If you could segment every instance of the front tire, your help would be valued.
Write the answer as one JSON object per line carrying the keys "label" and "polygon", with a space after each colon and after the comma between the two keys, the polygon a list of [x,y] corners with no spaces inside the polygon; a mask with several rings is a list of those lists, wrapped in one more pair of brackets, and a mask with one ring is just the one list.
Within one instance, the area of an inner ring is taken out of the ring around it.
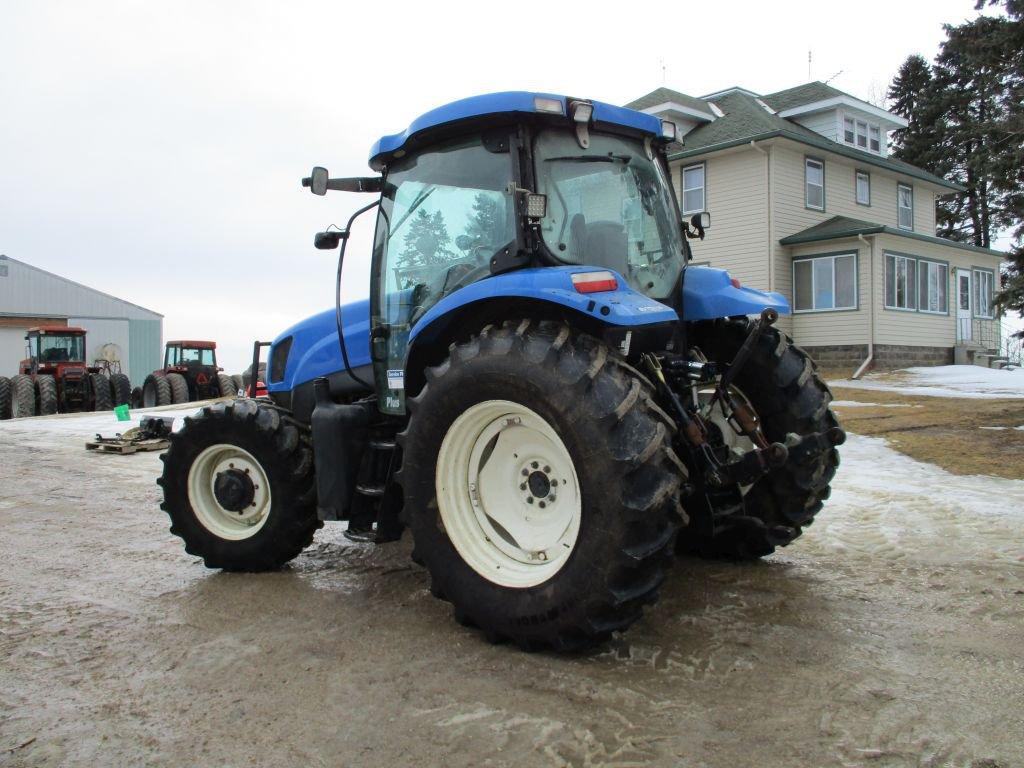
{"label": "front tire", "polygon": [[[654,602],[671,558],[672,547],[681,518],[678,495],[684,469],[668,444],[672,425],[651,402],[647,384],[620,365],[605,345],[560,323],[523,320],[519,325],[489,326],[467,342],[453,346],[447,361],[426,371],[428,383],[409,403],[411,421],[401,437],[405,459],[398,477],[405,494],[404,518],[414,537],[414,557],[430,570],[432,594],[453,603],[456,620],[480,628],[492,642],[509,640],[528,650],[548,647],[563,650],[579,649],[601,641],[639,619],[643,606]],[[544,534],[544,521],[556,521]]]}
{"label": "front tire", "polygon": [[6,377],[0,376],[0,420],[7,420],[11,418],[12,394],[11,381]]}
{"label": "front tire", "polygon": [[53,376],[47,375],[37,375],[36,380],[38,415],[44,416],[57,414],[59,409],[59,405],[56,381]]}
{"label": "front tire", "polygon": [[[742,507],[716,514],[713,526],[693,526],[679,537],[680,551],[706,557],[745,560],[756,559],[772,553],[776,547],[789,545],[810,525],[830,493],[830,483],[839,465],[839,454],[831,446],[798,465],[791,461],[757,481],[742,498]],[[773,327],[766,330],[733,383],[748,399],[761,420],[762,430],[769,441],[785,443],[790,435],[802,436],[816,432],[826,432],[838,426],[836,416],[828,407],[833,397],[826,384],[821,380],[809,355],[778,329]],[[690,338],[709,358],[722,363],[730,363],[750,331],[750,322],[745,319],[716,321],[695,324]]]}
{"label": "front tire", "polygon": [[110,376],[109,382],[112,401],[114,406],[132,404],[132,388],[128,376],[121,373],[115,373]]}
{"label": "front tire", "polygon": [[188,384],[185,378],[181,374],[175,373],[167,373],[166,380],[170,388],[172,404],[184,404],[190,402],[190,398]]}
{"label": "front tire", "polygon": [[11,378],[12,402],[12,418],[22,418],[36,415],[36,401],[35,386],[31,378],[24,374],[18,374]]}
{"label": "front tire", "polygon": [[111,402],[111,382],[107,377],[99,373],[89,375],[90,383],[93,395],[93,411],[107,411],[111,410],[113,406]]}
{"label": "front tire", "polygon": [[316,514],[312,448],[308,431],[276,408],[241,400],[204,407],[197,416],[186,418],[184,427],[170,437],[171,447],[163,454],[164,472],[158,482],[165,492],[162,507],[171,519],[171,533],[183,539],[187,553],[203,558],[207,567],[235,571],[264,571],[278,569],[310,544],[315,531],[322,525]]}

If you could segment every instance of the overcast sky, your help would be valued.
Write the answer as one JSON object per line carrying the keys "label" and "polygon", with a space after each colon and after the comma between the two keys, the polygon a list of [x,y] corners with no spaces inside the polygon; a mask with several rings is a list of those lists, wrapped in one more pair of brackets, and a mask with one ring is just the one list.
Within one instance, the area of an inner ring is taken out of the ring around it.
{"label": "overcast sky", "polygon": [[[812,50],[811,79],[823,79],[856,96],[877,102],[899,64],[911,52],[932,58],[943,36],[942,24],[974,17],[973,0],[664,3],[220,2],[63,2],[0,0],[0,252],[164,313],[164,337],[216,338],[223,363],[232,372],[245,367],[253,338],[270,339],[296,320],[333,304],[334,253],[312,249],[313,232],[344,219],[371,198],[337,193],[318,199],[298,185],[313,164],[325,165],[336,175],[366,174],[368,148],[381,134],[397,132],[423,111],[466,95],[510,89],[543,90],[622,104],[663,84],[696,96],[736,84],[764,94],[808,81],[808,50]],[[349,249],[342,295],[353,298],[367,292],[371,221],[366,216]]]}

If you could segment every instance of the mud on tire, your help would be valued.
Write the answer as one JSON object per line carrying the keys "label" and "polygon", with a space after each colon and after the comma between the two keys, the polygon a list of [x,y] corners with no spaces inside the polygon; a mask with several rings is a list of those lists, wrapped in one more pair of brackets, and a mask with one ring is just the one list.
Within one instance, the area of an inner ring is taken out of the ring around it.
{"label": "mud on tire", "polygon": [[[235,571],[264,571],[277,569],[296,556],[311,543],[315,531],[322,526],[316,513],[312,446],[308,430],[278,409],[251,401],[239,400],[205,407],[195,416],[186,418],[184,427],[170,438],[171,446],[161,457],[165,468],[158,482],[165,496],[161,507],[171,519],[170,532],[183,539],[187,553],[203,558],[207,567]],[[216,535],[201,522],[192,505],[189,490],[189,477],[195,460],[208,447],[225,444],[238,446],[256,459],[268,477],[271,502],[267,518],[255,534],[247,538],[229,540]]]}
{"label": "mud on tire", "polygon": [[[744,497],[743,507],[734,523],[728,515],[715,519],[716,531],[713,536],[697,536],[697,527],[685,531],[679,538],[679,551],[705,556],[735,559],[754,559],[770,554],[776,547],[790,544],[810,525],[830,493],[830,483],[839,465],[839,455],[834,447],[812,456],[798,467],[791,462],[755,483]],[[833,395],[816,372],[816,367],[809,355],[778,329],[770,328],[764,334],[734,383],[747,397],[761,418],[763,431],[769,441],[785,442],[788,434],[804,435],[828,430],[839,425],[829,406]],[[723,363],[731,361],[748,334],[749,320],[715,320],[694,325],[690,340],[710,358]]]}
{"label": "mud on tire", "polygon": [[[672,424],[652,403],[646,383],[618,364],[612,352],[600,342],[556,322],[525,320],[500,327],[488,326],[469,341],[451,346],[449,356],[441,365],[426,370],[427,384],[409,403],[411,416],[407,429],[399,438],[404,448],[403,466],[397,476],[404,493],[403,519],[414,536],[413,559],[430,570],[432,594],[452,603],[457,621],[480,628],[490,642],[511,641],[526,649],[576,650],[607,639],[613,631],[625,629],[640,617],[643,606],[654,602],[670,561],[677,530],[682,521],[678,497],[684,469],[669,446]],[[582,499],[580,526],[574,549],[562,567],[542,584],[524,588],[504,587],[482,576],[461,557],[442,525],[436,492],[437,456],[453,421],[475,404],[496,400],[514,401],[532,410],[554,428],[572,459]]]}

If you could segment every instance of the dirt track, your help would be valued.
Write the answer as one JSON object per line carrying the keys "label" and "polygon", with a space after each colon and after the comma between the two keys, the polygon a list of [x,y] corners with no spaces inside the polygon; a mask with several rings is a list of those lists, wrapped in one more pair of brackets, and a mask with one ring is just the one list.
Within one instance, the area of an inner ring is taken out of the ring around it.
{"label": "dirt track", "polygon": [[952,476],[889,451],[880,441],[854,437],[843,450],[843,465],[828,510],[797,544],[761,564],[738,566],[681,560],[653,610],[625,636],[586,656],[529,655],[485,641],[451,621],[448,606],[429,597],[425,573],[408,561],[408,541],[376,550],[346,543],[335,525],[320,531],[314,545],[285,572],[256,576],[208,572],[169,535],[154,481],[160,465],[155,454],[126,457],[86,454],[80,444],[95,428],[56,421],[49,432],[31,421],[0,424],[0,765],[534,766],[568,765],[767,766],[1024,766],[1024,482]]}

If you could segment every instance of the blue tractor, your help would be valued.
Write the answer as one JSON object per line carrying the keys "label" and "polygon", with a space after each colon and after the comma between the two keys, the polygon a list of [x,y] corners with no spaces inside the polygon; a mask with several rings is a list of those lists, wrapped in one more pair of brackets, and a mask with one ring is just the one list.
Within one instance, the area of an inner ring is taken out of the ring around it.
{"label": "blue tractor", "polygon": [[[333,178],[320,167],[302,182],[316,195],[335,190],[372,194],[375,200],[352,216],[377,210],[369,298],[317,314],[283,332],[270,346],[266,398],[243,398],[205,408],[172,438],[160,484],[174,533],[211,568],[239,571],[276,570],[306,548],[325,520],[347,520],[349,537],[381,543],[412,533],[414,560],[429,570],[432,594],[453,603],[455,617],[495,641],[511,641],[524,648],[584,648],[630,626],[654,599],[675,553],[737,559],[759,558],[797,538],[827,500],[844,435],[829,407],[831,396],[808,355],[772,324],[789,308],[782,295],[744,288],[722,270],[691,267],[690,239],[702,239],[711,221],[706,212],[683,222],[671,182],[666,151],[675,138],[675,126],[656,117],[600,102],[541,93],[511,92],[466,98],[424,114],[401,133],[382,137],[370,151],[371,177]],[[348,228],[316,234],[317,248],[339,249],[338,293]]]}

